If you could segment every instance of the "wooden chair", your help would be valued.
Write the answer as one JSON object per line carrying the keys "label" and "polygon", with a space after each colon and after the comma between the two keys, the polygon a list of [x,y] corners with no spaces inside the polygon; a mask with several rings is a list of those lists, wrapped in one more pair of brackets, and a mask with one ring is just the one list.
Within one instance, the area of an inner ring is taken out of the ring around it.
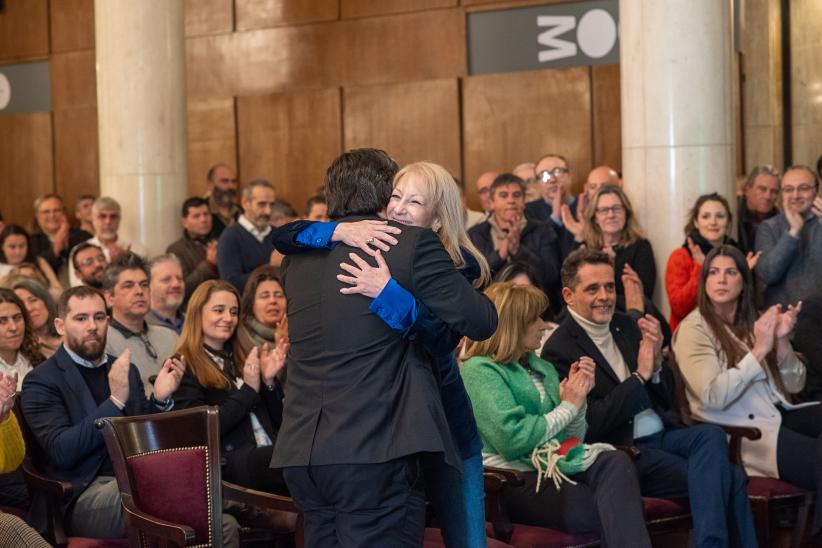
{"label": "wooden chair", "polygon": [[[778,479],[758,476],[748,476],[747,491],[753,514],[758,538],[760,546],[771,546],[774,540],[773,536],[778,524],[778,517],[784,509],[795,509],[797,515],[791,539],[791,547],[796,548],[800,546],[807,522],[809,508],[813,500],[813,493]],[[729,460],[744,469],[741,453],[742,439],[755,440],[761,439],[761,432],[758,428],[733,426],[721,424],[717,424],[729,435]],[[692,416],[686,393],[686,382],[673,354],[668,362],[674,376],[676,401],[682,422],[687,425],[693,425],[699,422]]]}
{"label": "wooden chair", "polygon": [[131,547],[164,546],[222,545],[222,502],[224,498],[264,509],[298,514],[298,524],[295,541],[298,547],[302,546],[301,516],[290,498],[257,491],[221,481],[218,409],[214,407],[199,407],[168,413],[130,417],[98,419],[113,464],[122,499],[123,516],[130,533]]}

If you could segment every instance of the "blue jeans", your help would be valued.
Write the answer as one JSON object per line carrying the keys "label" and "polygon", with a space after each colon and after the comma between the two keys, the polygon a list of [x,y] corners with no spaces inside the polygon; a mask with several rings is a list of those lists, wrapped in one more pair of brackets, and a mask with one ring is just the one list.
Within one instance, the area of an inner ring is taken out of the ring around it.
{"label": "blue jeans", "polygon": [[426,488],[440,522],[443,537],[447,548],[485,548],[486,544],[484,505],[484,486],[482,457],[480,453],[464,459],[464,474],[440,461],[436,465],[426,468]]}
{"label": "blue jeans", "polygon": [[698,548],[726,547],[730,546],[757,547],[757,541],[752,514],[746,493],[746,479],[741,469],[728,461],[728,449],[726,436],[718,426],[704,424],[686,428],[670,429],[635,440],[635,444],[640,450],[640,455],[635,463],[639,474],[642,495],[666,499],[688,498],[693,518],[695,543]]}

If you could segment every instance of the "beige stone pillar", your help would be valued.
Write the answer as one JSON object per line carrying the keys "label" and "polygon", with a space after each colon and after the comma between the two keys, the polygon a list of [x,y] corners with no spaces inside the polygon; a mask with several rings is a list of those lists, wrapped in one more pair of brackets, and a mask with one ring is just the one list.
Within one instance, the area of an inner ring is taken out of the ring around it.
{"label": "beige stone pillar", "polygon": [[179,208],[186,195],[186,128],[185,57],[183,0],[95,0],[96,71],[98,111],[101,194],[115,197],[124,208],[120,232],[122,240],[138,242],[151,254],[161,253],[179,234]]}
{"label": "beige stone pillar", "polygon": [[620,43],[623,168],[625,186],[654,249],[658,274],[655,301],[667,315],[669,309],[664,284],[665,268],[669,254],[683,243],[686,213],[700,194],[717,191],[729,197],[734,195],[735,170],[732,83],[732,60],[733,48],[730,0],[620,0]]}
{"label": "beige stone pillar", "polygon": [[822,63],[819,58],[822,54],[822,35],[820,31],[820,21],[822,21],[822,3],[818,0],[791,0],[790,5],[791,89],[791,110],[793,145],[793,163],[808,165],[815,169],[817,159],[822,153]]}

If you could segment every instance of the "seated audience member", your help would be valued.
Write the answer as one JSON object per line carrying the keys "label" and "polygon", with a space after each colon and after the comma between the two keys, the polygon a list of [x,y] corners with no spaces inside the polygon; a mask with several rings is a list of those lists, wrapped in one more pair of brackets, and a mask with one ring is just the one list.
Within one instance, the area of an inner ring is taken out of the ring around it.
{"label": "seated audience member", "polygon": [[21,390],[23,380],[30,371],[44,359],[42,355],[24,304],[18,296],[10,289],[0,287],[0,372],[18,377],[16,390]]}
{"label": "seated audience member", "polygon": [[[682,246],[671,253],[667,263],[665,277],[665,286],[671,310],[670,329],[674,331],[682,319],[696,307],[697,299],[697,290],[702,264],[706,255],[715,247],[724,244],[728,244],[738,247],[737,243],[728,236],[731,226],[732,216],[728,202],[724,197],[716,193],[701,195],[688,213],[688,219],[684,229],[686,239]],[[756,265],[759,256],[748,252],[747,261],[751,269]]]}
{"label": "seated audience member", "polygon": [[150,309],[145,319],[147,323],[168,328],[172,330],[179,336],[184,320],[184,314],[181,307],[184,301],[185,287],[181,263],[174,254],[167,254],[153,258],[148,264],[150,275]]}
{"label": "seated audience member", "polygon": [[491,185],[500,173],[493,171],[489,171],[481,174],[475,182],[478,197],[479,197],[483,212],[487,215],[490,215],[493,209],[490,191]]}
{"label": "seated audience member", "polygon": [[793,348],[801,357],[806,366],[806,382],[802,394],[802,399],[806,401],[822,401],[822,336],[820,336],[820,327],[822,323],[822,292],[803,299],[801,310],[798,315],[792,341]]}
{"label": "seated audience member", "polygon": [[119,356],[128,349],[132,362],[139,372],[147,395],[151,393],[151,379],[159,373],[166,359],[173,355],[177,340],[177,335],[172,329],[150,324],[145,320],[149,310],[151,296],[148,267],[139,256],[131,253],[119,257],[106,268],[103,285],[106,302],[112,311],[108,324],[105,351],[110,355]]}
{"label": "seated audience member", "polygon": [[[699,420],[737,426],[755,426],[763,433],[759,440],[744,440],[742,444],[742,460],[748,474],[782,479],[811,491],[822,492],[822,408],[817,403],[792,405],[790,396],[801,391],[805,382],[805,367],[795,354],[789,340],[802,303],[783,309],[778,305],[772,305],[758,319],[754,301],[754,287],[751,273],[741,252],[724,244],[712,250],[707,256],[700,275],[698,307],[683,320],[675,334],[673,348],[686,385],[686,392],[691,411]],[[822,530],[822,507],[817,506],[811,531],[818,536]]]}
{"label": "seated audience member", "polygon": [[523,179],[526,187],[526,202],[538,200],[542,198],[540,187],[536,175],[536,165],[532,162],[525,162],[527,163],[518,164],[512,171],[513,174]]}
{"label": "seated audience member", "polygon": [[225,164],[216,164],[210,168],[207,174],[207,191],[205,198],[208,202],[210,210],[213,216],[213,236],[218,239],[224,230],[235,223],[242,211],[237,202],[238,181],[235,172]]}
{"label": "seated audience member", "polygon": [[195,291],[188,304],[185,325],[176,351],[185,359],[186,372],[173,398],[178,409],[214,404],[219,408],[220,433],[224,462],[222,479],[250,488],[281,494],[288,493],[280,470],[270,468],[273,447],[282,419],[282,391],[275,376],[284,366],[288,345],[286,341],[275,347],[264,346],[251,349],[243,364],[237,360],[238,353],[236,332],[240,316],[239,295],[232,285],[222,280],[209,280],[201,284]]}
{"label": "seated audience member", "polygon": [[187,300],[199,284],[207,280],[217,278],[217,241],[213,235],[213,217],[208,205],[208,201],[199,197],[193,197],[185,200],[182,206],[182,217],[183,235],[180,239],[168,246],[165,252],[174,254],[180,260],[185,280],[185,299]]}
{"label": "seated audience member", "polygon": [[496,305],[499,318],[499,328],[488,340],[468,343],[462,377],[471,399],[483,443],[483,465],[524,471],[524,485],[506,489],[506,499],[512,522],[551,527],[574,533],[594,532],[600,535],[605,546],[651,546],[645,524],[637,475],[629,457],[606,443],[584,444],[586,429],[586,396],[594,384],[594,362],[587,357],[575,362],[567,379],[561,382],[554,366],[536,356],[545,326],[540,316],[549,303],[547,297],[534,286],[501,283],[490,286],[486,293]]}
{"label": "seated audience member", "polygon": [[40,197],[34,202],[35,218],[35,231],[31,236],[30,242],[33,254],[46,260],[57,275],[61,277],[61,268],[65,266],[70,250],[80,243],[89,239],[93,235],[83,230],[71,228],[68,223],[62,198],[55,194],[47,194]]}
{"label": "seated audience member", "polygon": [[250,181],[243,189],[242,198],[243,213],[239,217],[237,223],[226,229],[221,236],[218,243],[218,268],[221,278],[232,284],[239,290],[243,288],[251,271],[260,265],[270,263],[274,247],[272,240],[271,214],[276,192],[270,182],[263,180]]}
{"label": "seated audience member", "polygon": [[104,251],[99,245],[86,241],[73,248],[69,256],[69,282],[71,287],[84,285],[98,289],[102,289],[104,270],[109,263]]}
{"label": "seated audience member", "polygon": [[270,222],[272,227],[277,228],[294,221],[298,219],[299,217],[289,202],[282,199],[276,199],[272,207],[271,219]]}
{"label": "seated audience member", "polygon": [[145,251],[139,243],[123,241],[118,235],[122,212],[120,205],[114,198],[104,196],[96,199],[92,207],[92,221],[96,235],[87,242],[99,246],[102,250],[108,262],[112,262],[121,255],[131,252],[141,256],[145,256]]}
{"label": "seated audience member", "polygon": [[35,257],[32,251],[29,234],[25,229],[15,224],[8,224],[0,232],[0,278],[9,274],[14,267],[27,263],[35,263],[48,281],[50,289],[56,292],[62,292],[63,288],[56,275],[47,261],[41,257]]}
{"label": "seated audience member", "polygon": [[822,292],[822,196],[818,196],[819,181],[815,173],[805,166],[795,166],[787,168],[781,179],[782,207],[781,213],[761,223],[757,231],[756,248],[762,255],[755,272],[766,286],[764,300],[766,306],[777,304],[788,305],[811,295]]}
{"label": "seated audience member", "polygon": [[[485,257],[493,275],[512,262],[524,262],[531,265],[537,271],[538,285],[550,298],[555,295],[559,299],[559,269],[561,261],[557,235],[550,224],[528,219],[524,214],[524,185],[521,179],[511,174],[502,174],[495,179],[491,186],[491,197],[493,205],[493,213],[486,221],[472,228],[469,232],[471,240]],[[558,302],[551,310],[555,314],[559,312]]]}
{"label": "seated audience member", "polygon": [[316,195],[309,198],[306,204],[304,220],[325,222],[329,220],[326,199],[321,195]]}
{"label": "seated audience member", "polygon": [[[0,476],[17,470],[22,463],[25,455],[25,446],[22,434],[15,416],[12,410],[17,392],[15,379],[11,376],[0,372]],[[6,547],[47,548],[50,546],[34,530],[18,517],[0,510],[0,545]]]}
{"label": "seated audience member", "polygon": [[738,213],[739,217],[737,229],[740,250],[745,253],[754,251],[756,234],[758,228],[761,223],[779,213],[776,207],[776,202],[779,195],[779,174],[772,166],[763,165],[754,167],[745,180],[743,187],[743,194],[738,201]]}
{"label": "seated audience member", "polygon": [[658,321],[650,314],[638,319],[615,311],[616,296],[614,271],[610,257],[604,252],[582,249],[571,254],[564,263],[562,272],[563,292],[568,314],[543,348],[542,357],[554,364],[561,376],[570,375],[575,362],[587,356],[595,361],[595,385],[588,395],[586,441],[638,446],[640,454],[635,462],[643,496],[671,499],[689,499],[694,526],[695,546],[728,546],[738,541],[740,546],[756,546],[756,537],[746,491],[746,479],[741,469],[729,462],[725,433],[715,425],[683,427],[675,415],[672,372],[663,364],[661,328]]}
{"label": "seated audience member", "polygon": [[39,353],[45,358],[49,358],[56,352],[63,339],[57,331],[54,321],[57,315],[57,304],[51,294],[43,285],[32,279],[19,278],[10,286],[24,305],[32,331],[35,337]]}
{"label": "seated audience member", "polygon": [[82,194],[75,200],[75,217],[79,224],[79,228],[93,235],[95,230],[92,220],[93,216],[92,211],[92,206],[96,199],[96,196],[89,194]]}
{"label": "seated audience member", "polygon": [[[177,360],[167,360],[157,378],[152,396],[147,400],[139,373],[134,365],[129,363],[129,351],[115,358],[105,354],[107,319],[104,298],[98,290],[84,286],[68,289],[60,298],[56,328],[64,337],[64,342],[55,354],[30,372],[24,380],[20,406],[34,439],[46,456],[44,471],[47,475],[72,483],[72,495],[63,508],[68,535],[96,538],[120,538],[126,536],[126,527],[122,519],[120,495],[101,432],[94,423],[98,418],[153,413],[170,409],[174,405],[170,397],[179,384],[185,365]],[[45,502],[34,495],[33,508],[43,509]],[[34,512],[42,520],[45,514]]]}
{"label": "seated audience member", "polygon": [[[276,272],[276,268],[270,265],[262,265],[252,272],[246,284],[241,300],[239,324],[237,330],[238,362],[243,362],[253,348],[268,344],[270,348],[275,348],[280,342],[287,342],[288,338],[285,295]],[[277,376],[282,386],[285,373],[285,368]]]}
{"label": "seated audience member", "polygon": [[537,274],[534,268],[528,264],[523,262],[512,262],[507,265],[494,276],[493,282],[512,282],[521,285],[530,285],[537,286]]}
{"label": "seated audience member", "polygon": [[525,214],[528,218],[543,222],[550,222],[557,227],[561,227],[562,223],[561,216],[561,206],[570,202],[569,192],[571,185],[571,176],[569,163],[565,157],[558,154],[550,153],[542,157],[536,164],[536,172],[537,180],[541,190],[542,199],[527,203],[525,210]]}

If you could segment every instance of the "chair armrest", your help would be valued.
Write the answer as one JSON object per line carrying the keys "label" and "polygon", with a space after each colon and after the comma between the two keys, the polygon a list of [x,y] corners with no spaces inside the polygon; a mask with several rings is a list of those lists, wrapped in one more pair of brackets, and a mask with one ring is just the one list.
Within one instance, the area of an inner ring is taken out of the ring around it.
{"label": "chair armrest", "polygon": [[137,529],[147,535],[166,540],[173,543],[177,546],[187,546],[195,540],[196,536],[194,530],[190,526],[175,523],[163,520],[150,515],[143,512],[136,507],[131,496],[121,492],[123,516],[125,523],[130,527]]}
{"label": "chair armrest", "polygon": [[45,493],[48,497],[52,497],[62,501],[71,497],[74,488],[70,482],[61,480],[46,476],[41,473],[26,459],[22,466],[22,471],[26,482],[32,491],[39,491]]}
{"label": "chair armrest", "polygon": [[752,440],[759,440],[762,436],[761,430],[754,427],[745,427],[716,424],[719,426],[731,437],[737,437]]}
{"label": "chair armrest", "polygon": [[523,485],[525,481],[522,473],[516,470],[507,469],[491,467],[484,467],[484,472],[494,474],[500,476],[505,479],[508,485],[515,487]]}
{"label": "chair armrest", "polygon": [[617,445],[616,449],[625,453],[632,459],[630,460],[635,460],[639,457],[641,453],[640,449],[635,446]]}
{"label": "chair armrest", "polygon": [[242,503],[260,508],[271,509],[298,514],[300,512],[291,498],[244,487],[222,480],[223,500],[225,501],[230,500],[235,502]]}

